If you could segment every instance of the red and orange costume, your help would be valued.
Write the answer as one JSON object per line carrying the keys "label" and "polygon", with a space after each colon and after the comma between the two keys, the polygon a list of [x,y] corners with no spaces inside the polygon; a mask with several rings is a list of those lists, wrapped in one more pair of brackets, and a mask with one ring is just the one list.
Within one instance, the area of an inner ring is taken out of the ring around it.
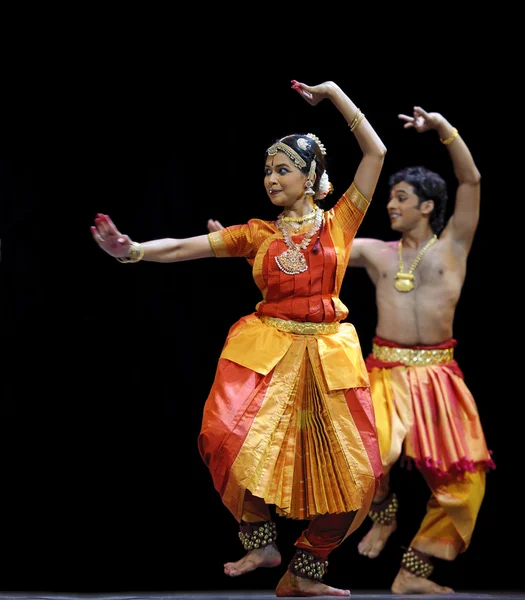
{"label": "red and orange costume", "polygon": [[[253,277],[263,296],[253,313],[240,319],[230,329],[220,357],[214,382],[204,408],[198,447],[223,502],[241,525],[270,522],[269,505],[274,505],[278,514],[289,518],[310,520],[309,526],[296,542],[297,548],[309,551],[322,560],[363,522],[377,489],[382,470],[368,376],[359,341],[353,324],[340,322],[348,316],[348,310],[338,297],[349,258],[352,242],[370,202],[352,185],[332,209],[324,213],[324,221],[319,233],[304,252],[309,267],[306,271],[293,275],[283,273],[274,259],[288,249],[275,223],[256,219],[209,234],[210,243],[217,257],[245,257],[252,263]],[[292,238],[299,244],[302,230]]]}

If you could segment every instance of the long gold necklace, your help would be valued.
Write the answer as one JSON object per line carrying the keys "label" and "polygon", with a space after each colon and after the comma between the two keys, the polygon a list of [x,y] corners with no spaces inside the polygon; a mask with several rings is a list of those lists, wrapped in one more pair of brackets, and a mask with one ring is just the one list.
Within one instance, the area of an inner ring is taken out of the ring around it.
{"label": "long gold necklace", "polygon": [[414,288],[414,277],[413,273],[423,256],[430,246],[431,246],[437,241],[437,235],[434,234],[432,238],[428,241],[415,258],[407,273],[404,272],[404,265],[402,255],[402,239],[399,240],[398,244],[399,270],[395,277],[394,287],[401,292],[411,292]]}
{"label": "long gold necklace", "polygon": [[324,211],[317,206],[314,222],[310,228],[304,235],[302,242],[299,244],[294,243],[290,235],[288,228],[284,222],[282,215],[278,218],[276,225],[281,232],[288,249],[275,258],[276,263],[280,270],[287,274],[292,275],[298,274],[307,270],[308,266],[303,251],[307,248],[315,234],[318,232],[323,222]]}

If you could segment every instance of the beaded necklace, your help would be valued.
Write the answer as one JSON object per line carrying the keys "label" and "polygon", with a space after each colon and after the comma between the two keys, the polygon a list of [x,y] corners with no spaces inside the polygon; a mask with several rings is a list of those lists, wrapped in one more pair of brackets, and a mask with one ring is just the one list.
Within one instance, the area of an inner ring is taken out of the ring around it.
{"label": "beaded necklace", "polygon": [[[308,246],[313,238],[319,230],[323,222],[324,214],[323,210],[318,207],[315,209],[314,222],[310,228],[304,235],[302,242],[299,244],[294,243],[284,220],[287,217],[280,216],[276,223],[277,227],[281,232],[288,249],[275,258],[276,263],[280,270],[287,274],[292,275],[298,274],[307,270],[308,266],[303,252]],[[298,219],[307,220],[302,217],[298,217]]]}

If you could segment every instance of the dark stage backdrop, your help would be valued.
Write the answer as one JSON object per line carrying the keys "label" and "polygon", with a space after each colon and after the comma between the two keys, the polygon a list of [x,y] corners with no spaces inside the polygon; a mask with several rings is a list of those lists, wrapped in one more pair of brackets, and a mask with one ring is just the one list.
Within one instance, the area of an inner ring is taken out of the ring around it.
{"label": "dark stage backdrop", "polygon": [[[210,216],[230,225],[254,217],[273,218],[277,213],[263,190],[264,151],[276,138],[292,132],[315,132],[327,147],[334,202],[350,183],[359,159],[358,145],[340,114],[326,101],[312,108],[289,87],[292,77],[313,84],[332,78],[348,92],[376,128],[388,148],[383,174],[359,235],[395,239],[386,216],[387,176],[402,166],[424,164],[445,176],[453,199],[455,183],[447,152],[432,132],[421,135],[404,129],[396,114],[410,113],[414,103],[443,114],[457,127],[471,149],[482,175],[482,217],[468,263],[467,278],[456,316],[457,358],[476,400],[498,469],[488,475],[487,493],[470,549],[452,565],[438,564],[435,579],[459,589],[518,589],[522,582],[513,550],[515,539],[523,539],[523,519],[517,486],[520,464],[514,449],[517,423],[513,421],[500,333],[511,297],[497,298],[487,263],[496,225],[493,207],[501,180],[491,169],[493,146],[487,143],[487,121],[494,109],[482,100],[483,78],[465,78],[450,62],[438,60],[403,77],[386,58],[368,79],[353,69],[284,68],[255,83],[246,75],[209,70],[201,80],[194,74],[192,93],[166,94],[153,75],[148,83],[151,94],[134,95],[132,76],[104,81],[104,99],[86,88],[62,104],[43,99],[38,112],[18,110],[9,121],[13,147],[0,162],[2,331],[0,426],[0,588],[4,590],[44,590],[80,592],[247,589],[273,589],[292,554],[292,543],[305,523],[278,521],[284,567],[231,579],[222,574],[222,563],[242,557],[235,521],[223,506],[196,448],[201,416],[227,330],[239,317],[253,311],[260,297],[244,259],[211,259],[170,265],[118,263],[97,248],[88,230],[97,212],[108,213],[120,229],[136,240],[204,234]],[[380,557],[372,561],[358,555],[356,545],[371,523],[367,522],[332,555],[329,583],[360,589],[388,589],[397,570],[403,545],[408,545],[424,512],[428,492],[417,471],[394,471],[399,486],[401,525]],[[366,353],[370,350],[375,321],[374,291],[363,270],[351,270],[341,291]],[[201,574],[190,578],[190,566]]]}

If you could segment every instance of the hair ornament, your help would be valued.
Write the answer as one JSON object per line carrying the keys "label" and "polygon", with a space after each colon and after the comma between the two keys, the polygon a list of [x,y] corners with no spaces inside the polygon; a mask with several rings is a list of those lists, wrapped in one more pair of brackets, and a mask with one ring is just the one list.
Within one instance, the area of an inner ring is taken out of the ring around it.
{"label": "hair ornament", "polygon": [[306,150],[311,146],[311,142],[304,137],[302,137],[297,140],[297,144],[302,150]]}
{"label": "hair ornament", "polygon": [[[326,154],[326,150],[324,145],[316,135],[312,133],[308,133],[306,137],[307,137],[315,141],[319,147],[322,155],[325,156]],[[299,141],[298,144],[299,146]]]}
{"label": "hair ornament", "polygon": [[281,141],[279,141],[268,148],[267,153],[270,156],[274,156],[280,151],[286,154],[294,163],[296,167],[300,169],[304,168],[307,164],[305,160],[292,148],[286,144]]}

